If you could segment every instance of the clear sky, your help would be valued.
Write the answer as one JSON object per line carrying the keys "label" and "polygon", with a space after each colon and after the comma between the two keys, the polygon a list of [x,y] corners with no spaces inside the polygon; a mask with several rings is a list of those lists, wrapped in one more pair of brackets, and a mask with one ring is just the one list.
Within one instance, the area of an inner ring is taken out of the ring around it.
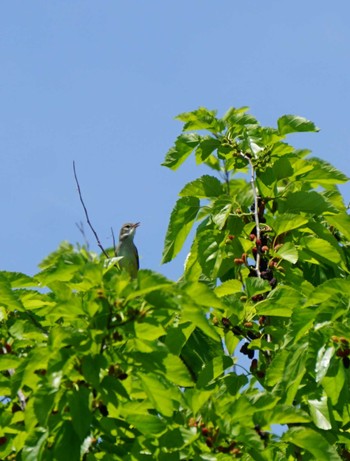
{"label": "clear sky", "polygon": [[[350,0],[327,1],[297,0],[290,2],[278,0],[219,0],[134,1],[42,0],[25,1],[12,0],[0,4],[0,134],[1,156],[0,179],[0,269],[35,273],[39,262],[63,240],[82,243],[83,239],[76,225],[84,216],[74,182],[71,163],[75,159],[85,201],[92,221],[104,245],[111,246],[110,226],[117,232],[124,221],[142,221],[135,239],[140,252],[141,266],[161,272],[175,280],[181,273],[184,254],[165,266],[160,265],[163,242],[171,210],[183,185],[203,173],[190,162],[175,173],[160,166],[166,152],[180,132],[181,124],[173,119],[176,114],[203,106],[223,112],[230,106],[249,105],[253,114],[264,124],[274,125],[277,118],[286,113],[301,115],[313,120],[321,129],[319,134],[295,135],[289,141],[300,147],[312,148],[314,154],[328,160],[350,176],[349,156],[350,54]],[[93,236],[86,228],[92,248],[97,249]],[[343,190],[346,200],[350,201],[350,189],[347,185]]]}

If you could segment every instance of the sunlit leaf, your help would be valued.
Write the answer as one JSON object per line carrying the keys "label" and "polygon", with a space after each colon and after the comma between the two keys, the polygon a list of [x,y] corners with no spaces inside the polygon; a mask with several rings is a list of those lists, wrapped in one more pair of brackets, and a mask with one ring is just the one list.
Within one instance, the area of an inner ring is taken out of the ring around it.
{"label": "sunlit leaf", "polygon": [[171,417],[176,407],[175,403],[172,399],[172,394],[168,386],[164,385],[164,383],[158,378],[149,374],[148,375],[142,374],[140,377],[144,389],[147,395],[158,412],[159,412],[165,416]]}
{"label": "sunlit leaf", "polygon": [[326,215],[325,218],[329,224],[333,226],[337,229],[344,235],[347,240],[350,240],[350,217],[348,214],[344,213],[338,213],[340,214],[332,215]]}
{"label": "sunlit leaf", "polygon": [[281,135],[284,135],[289,133],[298,132],[316,132],[320,129],[316,127],[314,123],[302,117],[293,115],[284,115],[278,119],[278,130]]}
{"label": "sunlit leaf", "polygon": [[330,421],[330,417],[327,397],[323,396],[319,400],[313,399],[308,400],[308,404],[311,416],[314,423],[318,428],[324,430],[328,430],[332,428],[332,425]]}
{"label": "sunlit leaf", "polygon": [[277,254],[279,257],[294,264],[298,261],[298,252],[295,246],[292,242],[286,242],[278,249]]}
{"label": "sunlit leaf", "polygon": [[201,372],[198,379],[197,387],[203,387],[210,383],[214,379],[223,374],[229,367],[233,366],[234,362],[231,357],[225,356],[221,356],[223,357],[218,357],[214,359],[209,363],[205,367]]}
{"label": "sunlit leaf", "polygon": [[185,123],[183,129],[184,131],[195,130],[208,130],[214,133],[218,133],[224,129],[224,123],[220,120],[216,118],[216,111],[212,111],[207,109],[201,106],[200,108],[191,112],[182,113],[175,118]]}
{"label": "sunlit leaf", "polygon": [[316,374],[316,382],[320,382],[324,377],[326,374],[330,364],[330,362],[335,352],[334,347],[326,347],[324,344],[319,350],[318,352],[316,366],[315,370]]}
{"label": "sunlit leaf", "polygon": [[220,285],[215,288],[215,292],[217,296],[221,297],[241,292],[242,290],[242,284],[239,280],[233,279],[224,282]]}
{"label": "sunlit leaf", "polygon": [[264,293],[271,290],[271,287],[268,281],[264,280],[260,278],[247,278],[246,283],[246,290],[249,297],[251,297],[255,295]]}
{"label": "sunlit leaf", "polygon": [[277,236],[278,236],[287,232],[305,225],[308,223],[308,218],[305,216],[294,214],[289,213],[285,213],[281,215],[277,215],[275,219],[272,224],[274,230]]}
{"label": "sunlit leaf", "polygon": [[194,197],[182,197],[177,202],[171,214],[169,225],[165,239],[162,262],[163,263],[171,261],[180,251],[193,225],[199,210],[199,199]]}
{"label": "sunlit leaf", "polygon": [[317,215],[329,210],[329,211],[333,211],[332,207],[325,199],[321,194],[315,191],[299,191],[288,194],[284,199],[279,201],[279,208],[280,212],[285,213],[290,213],[303,212],[315,215]]}
{"label": "sunlit leaf", "polygon": [[192,196],[200,198],[205,198],[216,197],[222,194],[223,192],[222,186],[220,181],[216,177],[205,175],[189,183],[182,189],[179,195],[183,197],[188,196]]}
{"label": "sunlit leaf", "polygon": [[310,428],[304,427],[291,427],[283,437],[283,441],[290,442],[304,449],[313,455],[317,461],[340,461],[340,458],[336,451],[335,447],[331,444],[318,432]]}
{"label": "sunlit leaf", "polygon": [[174,170],[175,170],[182,164],[195,148],[199,144],[200,138],[197,134],[191,133],[186,133],[179,136],[176,141],[174,147],[170,148],[166,155],[165,159],[162,165]]}

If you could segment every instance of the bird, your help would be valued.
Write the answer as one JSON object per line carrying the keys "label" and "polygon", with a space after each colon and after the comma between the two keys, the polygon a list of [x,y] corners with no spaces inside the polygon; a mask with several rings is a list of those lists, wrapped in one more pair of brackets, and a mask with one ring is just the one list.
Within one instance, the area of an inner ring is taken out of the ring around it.
{"label": "bird", "polygon": [[130,274],[131,278],[136,278],[139,267],[139,259],[137,247],[135,245],[133,240],[135,235],[136,229],[140,224],[139,222],[135,223],[127,223],[122,226],[119,235],[119,242],[115,250],[116,257],[122,257],[118,263],[121,269],[126,271]]}

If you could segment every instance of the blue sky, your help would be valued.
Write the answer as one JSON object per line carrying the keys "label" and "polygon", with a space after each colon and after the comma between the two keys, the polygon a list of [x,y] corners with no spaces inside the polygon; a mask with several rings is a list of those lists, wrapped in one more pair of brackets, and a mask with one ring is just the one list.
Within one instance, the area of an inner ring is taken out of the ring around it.
{"label": "blue sky", "polygon": [[[159,166],[182,126],[173,118],[176,114],[203,106],[223,112],[230,106],[249,105],[253,114],[264,124],[274,125],[278,117],[286,113],[301,115],[313,120],[321,129],[321,133],[294,136],[289,141],[300,147],[312,148],[313,154],[328,160],[350,176],[349,153],[350,55],[349,0],[335,2],[295,0],[291,2],[252,0],[248,2],[196,0],[125,2],[114,0],[40,1],[22,2],[14,0],[0,4],[0,134],[1,156],[0,183],[2,223],[0,229],[0,268],[34,274],[37,264],[63,240],[83,243],[75,223],[85,219],[72,174],[72,161],[75,160],[84,197],[92,221],[105,247],[111,245],[110,226],[117,231],[124,221],[142,221],[136,236],[142,267],[153,269],[175,279],[181,274],[184,257],[183,253],[173,262],[164,266],[160,265],[163,242],[171,210],[183,185],[203,173],[191,161],[176,173]],[[346,185],[343,189],[346,200],[350,201],[350,188]],[[92,248],[97,249],[94,239],[87,229]]]}

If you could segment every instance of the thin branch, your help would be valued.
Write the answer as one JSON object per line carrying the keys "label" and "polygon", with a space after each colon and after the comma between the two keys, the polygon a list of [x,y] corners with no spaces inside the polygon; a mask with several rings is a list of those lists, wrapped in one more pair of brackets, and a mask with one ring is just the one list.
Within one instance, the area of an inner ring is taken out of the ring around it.
{"label": "thin branch", "polygon": [[82,221],[78,222],[80,223],[75,223],[78,229],[82,235],[85,242],[86,247],[89,251],[89,244],[85,231],[84,226]]}
{"label": "thin branch", "polygon": [[116,251],[116,242],[114,232],[112,227],[111,226],[111,231],[113,246],[114,251],[115,255],[116,256],[117,256]]}
{"label": "thin branch", "polygon": [[[250,181],[252,189],[254,200],[254,217],[256,228],[256,241],[261,242],[261,232],[259,218],[259,206],[257,189],[256,184],[255,170],[250,156],[241,152],[240,155],[248,161],[250,168],[251,177]],[[257,243],[256,265],[255,269],[257,277],[261,277],[260,266],[260,262],[261,256],[260,251],[261,251],[260,247],[260,243],[258,245]]]}
{"label": "thin branch", "polygon": [[90,221],[86,206],[83,200],[79,182],[77,176],[75,165],[75,161],[73,161],[73,167],[74,175],[79,195],[79,197],[85,213],[87,223],[92,231],[95,237],[98,246],[106,257],[109,259],[109,256],[105,250],[100,242],[99,238],[97,234]]}

